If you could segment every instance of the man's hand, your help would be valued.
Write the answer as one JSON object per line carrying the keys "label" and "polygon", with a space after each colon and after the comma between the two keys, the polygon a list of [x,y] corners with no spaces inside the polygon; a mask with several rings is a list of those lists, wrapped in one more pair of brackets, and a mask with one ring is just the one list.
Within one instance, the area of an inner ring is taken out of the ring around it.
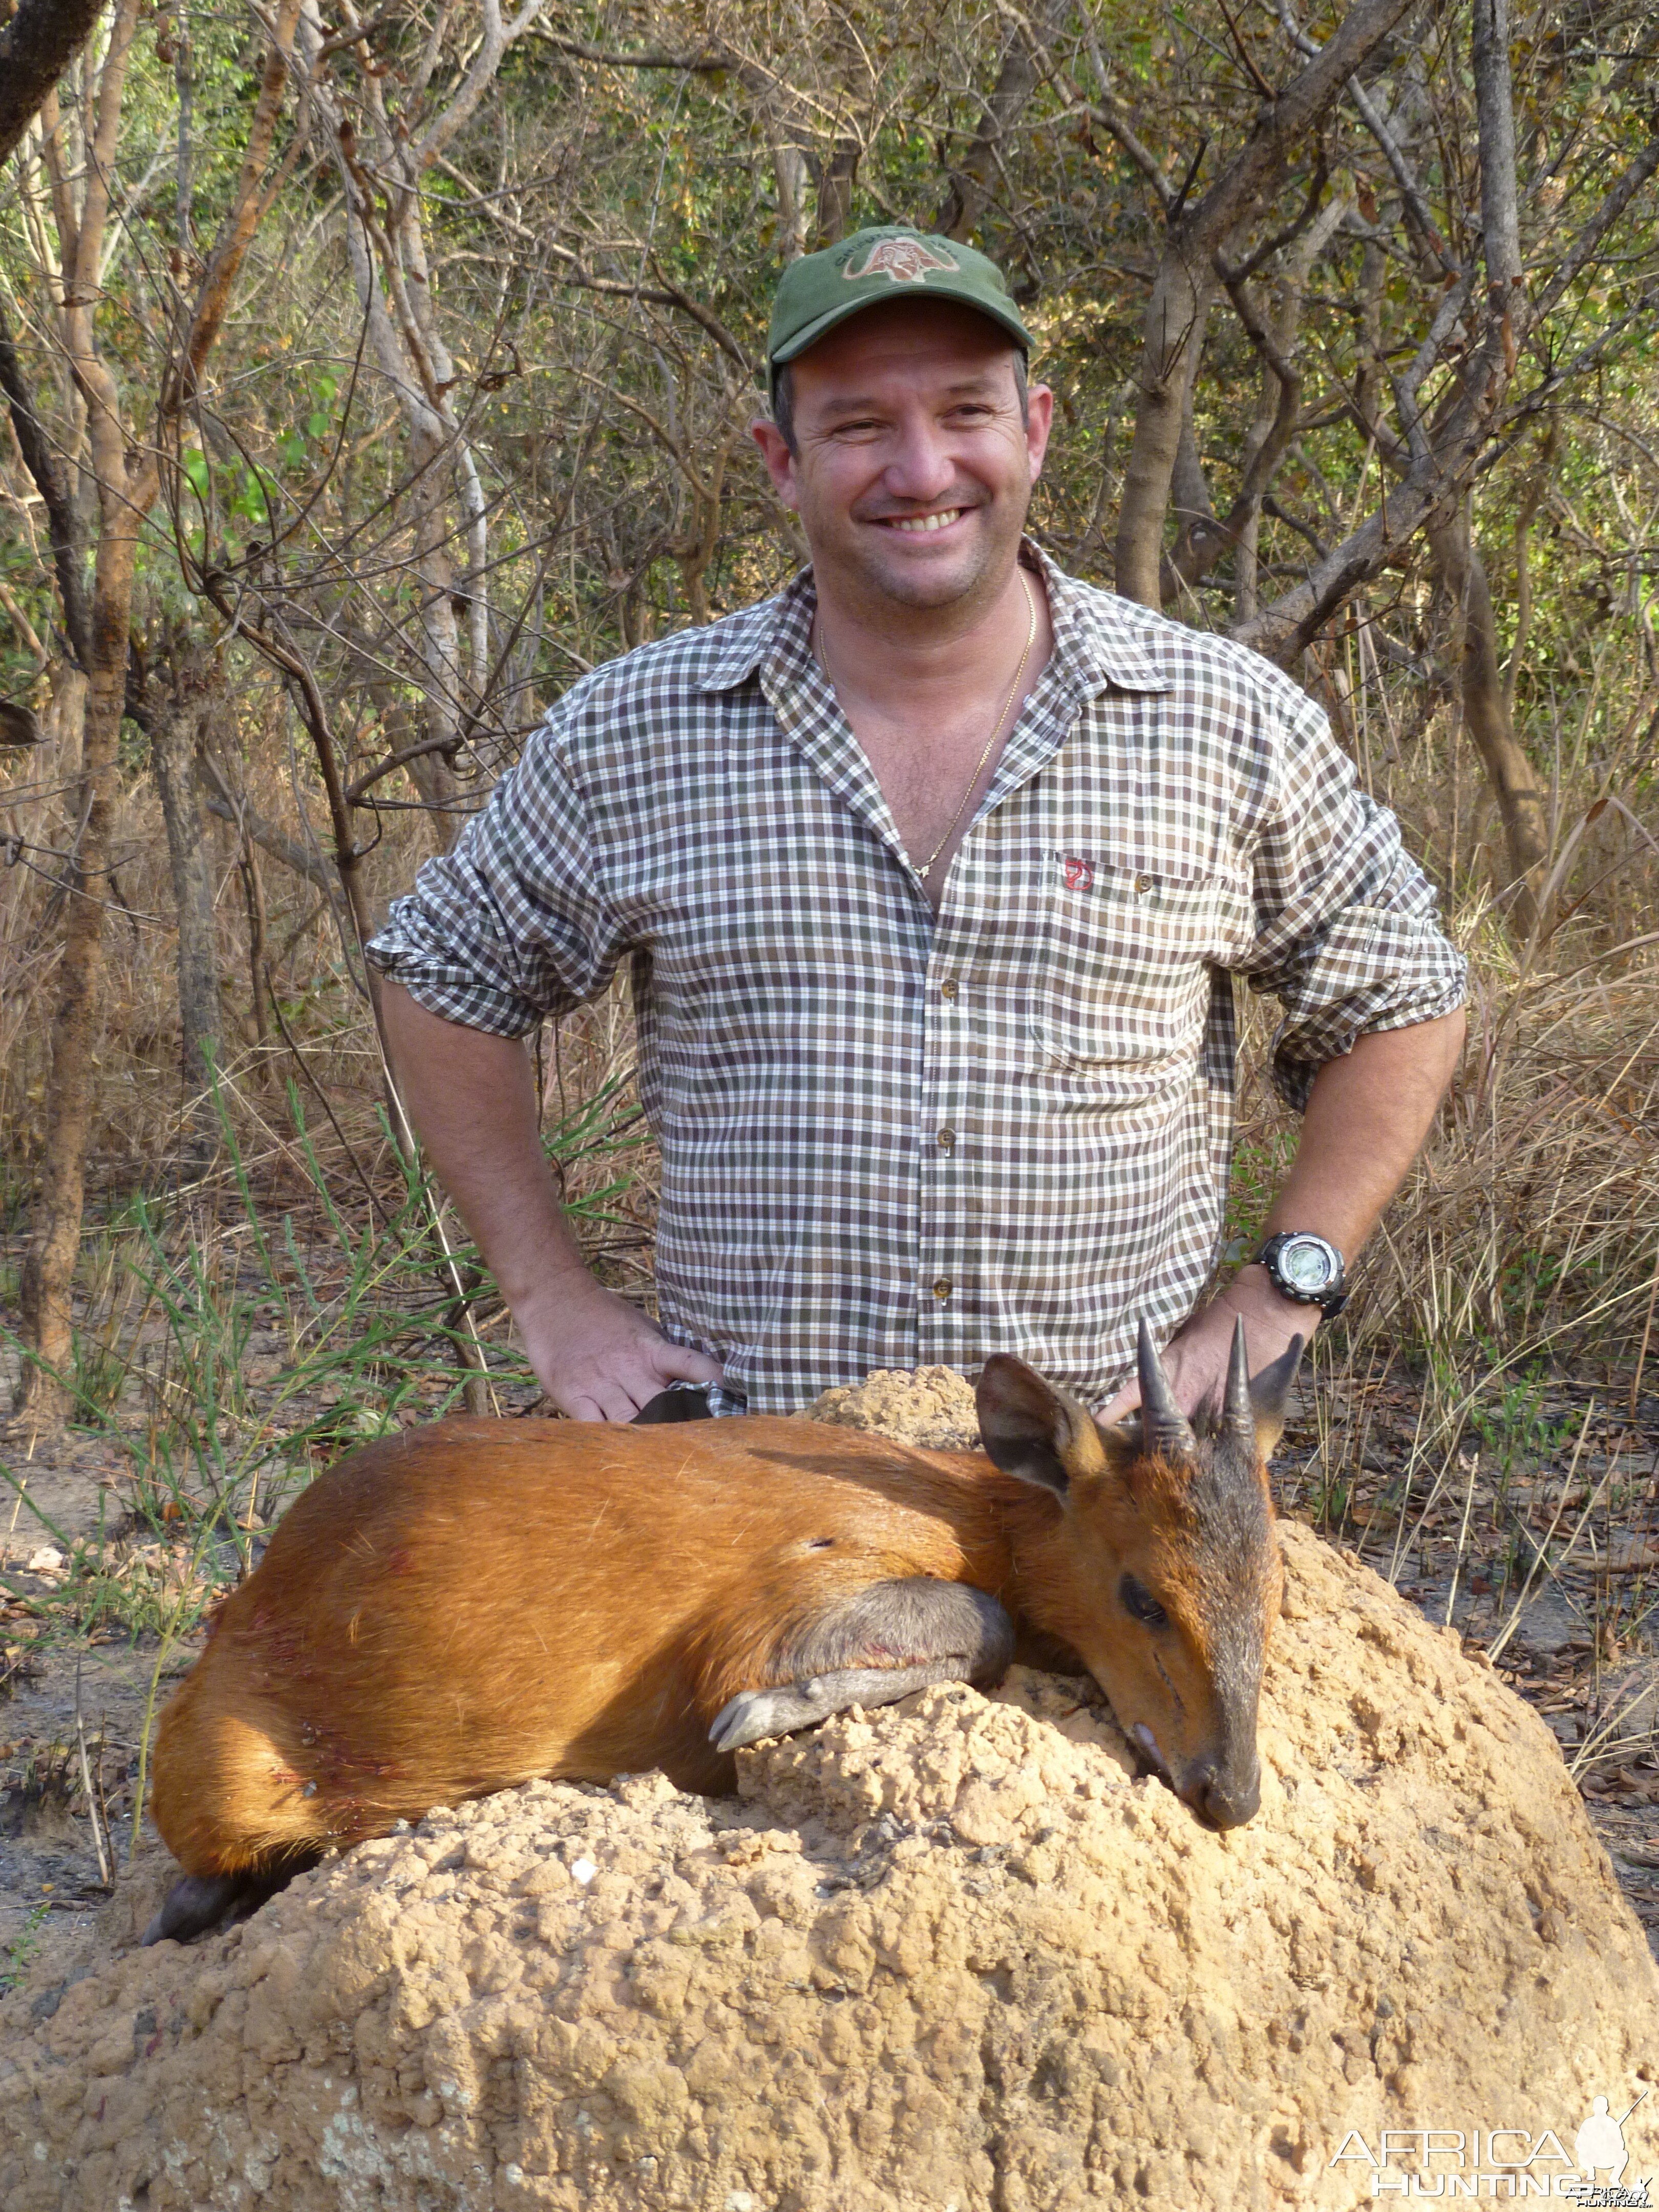
{"label": "man's hand", "polygon": [[580,1290],[570,1281],[566,1297],[551,1311],[520,1310],[514,1316],[532,1367],[548,1396],[569,1419],[590,1421],[628,1422],[648,1401],[678,1380],[706,1384],[720,1381],[723,1370],[709,1355],[672,1342],[638,1308],[590,1280]]}
{"label": "man's hand", "polygon": [[[1236,1322],[1241,1316],[1244,1318],[1250,1374],[1256,1376],[1286,1350],[1294,1337],[1310,1340],[1322,1316],[1319,1308],[1287,1299],[1277,1291],[1263,1268],[1253,1263],[1243,1270],[1225,1289],[1184,1324],[1163,1352],[1163,1363],[1178,1406],[1190,1416],[1210,1398],[1221,1403]],[[1115,1397],[1099,1418],[1114,1422],[1140,1403],[1138,1383],[1133,1378]]]}

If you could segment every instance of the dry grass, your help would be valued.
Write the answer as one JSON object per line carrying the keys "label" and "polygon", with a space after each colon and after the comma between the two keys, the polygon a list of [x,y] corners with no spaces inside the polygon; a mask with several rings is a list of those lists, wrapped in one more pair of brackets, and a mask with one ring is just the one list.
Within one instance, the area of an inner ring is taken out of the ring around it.
{"label": "dry grass", "polygon": [[[1644,938],[1656,904],[1656,849],[1638,805],[1652,780],[1643,722],[1611,688],[1558,756],[1559,927],[1517,945],[1488,890],[1492,823],[1441,720],[1407,745],[1373,689],[1349,699],[1350,730],[1364,771],[1451,890],[1451,926],[1473,962],[1471,1045],[1437,1135],[1365,1259],[1351,1314],[1317,1340],[1317,1382],[1285,1468],[1285,1503],[1352,1543],[1422,1604],[1491,1648],[1553,1717],[1588,1788],[1622,1773],[1659,1796],[1647,1647],[1659,1580],[1653,1457],[1659,1275],[1659,963]],[[82,1425],[103,1435],[124,1467],[121,1517],[66,1551],[62,1579],[21,1593],[32,1639],[133,1634],[163,1655],[246,1559],[259,1528],[330,1454],[391,1422],[428,1416],[455,1399],[457,1328],[477,1330],[493,1406],[510,1411],[534,1395],[499,1303],[478,1285],[464,1320],[436,1241],[437,1199],[410,1179],[386,1128],[380,1053],[345,953],[308,882],[264,862],[269,940],[289,1036],[259,1035],[249,994],[246,914],[234,832],[216,826],[226,1025],[220,1154],[205,1170],[191,1154],[191,1106],[179,1081],[166,848],[158,812],[136,763],[116,837],[121,912],[110,916],[103,1091],[82,1284],[76,1384]],[[632,1101],[633,1029],[617,991],[539,1041],[544,1108],[595,1264],[621,1290],[649,1299],[656,1162]],[[52,851],[67,844],[66,763],[46,754],[11,792],[3,827],[24,842],[26,862],[0,877],[0,1114],[6,1129],[4,1230],[14,1268],[40,1126],[53,960]],[[1248,1018],[1232,1228],[1247,1240],[1295,1139],[1261,1079],[1271,1010]],[[298,829],[286,746],[252,723],[241,740],[260,812]],[[418,813],[390,813],[373,866],[382,897],[408,882],[433,833]],[[471,1263],[457,1224],[445,1223],[463,1270]]]}

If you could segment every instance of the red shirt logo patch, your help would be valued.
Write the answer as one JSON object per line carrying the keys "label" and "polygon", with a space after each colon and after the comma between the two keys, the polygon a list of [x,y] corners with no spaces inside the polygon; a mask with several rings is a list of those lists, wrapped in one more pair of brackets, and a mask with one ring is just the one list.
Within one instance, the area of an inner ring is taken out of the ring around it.
{"label": "red shirt logo patch", "polygon": [[1089,861],[1078,855],[1063,856],[1063,877],[1066,887],[1073,890],[1085,890],[1091,888],[1094,879],[1093,867]]}

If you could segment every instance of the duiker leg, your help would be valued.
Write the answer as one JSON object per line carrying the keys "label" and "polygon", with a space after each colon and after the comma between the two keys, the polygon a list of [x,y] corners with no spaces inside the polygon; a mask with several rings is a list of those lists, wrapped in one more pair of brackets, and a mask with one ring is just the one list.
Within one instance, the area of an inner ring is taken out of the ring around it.
{"label": "duiker leg", "polygon": [[850,1705],[882,1705],[936,1681],[994,1681],[1006,1669],[1012,1656],[1015,1636],[1010,1617],[996,1599],[970,1586],[921,1577],[875,1583],[833,1606],[781,1655],[781,1669],[793,1677],[776,1687],[744,1692],[732,1698],[716,1716],[710,1729],[710,1741],[721,1752],[810,1726]]}

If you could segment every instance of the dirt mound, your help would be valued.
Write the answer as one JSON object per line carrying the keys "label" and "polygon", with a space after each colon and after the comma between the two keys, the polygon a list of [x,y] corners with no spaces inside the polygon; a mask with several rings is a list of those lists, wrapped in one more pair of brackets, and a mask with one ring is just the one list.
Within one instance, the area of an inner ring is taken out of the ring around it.
{"label": "dirt mound", "polygon": [[[599,1788],[541,1784],[427,1820],[317,1870],[228,1937],[121,1956],[68,1987],[27,1988],[0,2006],[0,2200],[10,2212],[172,2212],[275,2205],[288,2212],[1034,2212],[1139,2202],[1175,2211],[1369,2201],[1382,2129],[1456,2130],[1462,2179],[1528,2167],[1534,2184],[1564,2172],[1597,2095],[1623,2114],[1659,2061],[1659,1979],[1547,1730],[1528,1708],[1366,1571],[1289,1526],[1286,1606],[1263,1692],[1261,1814],[1226,1837],[1206,1832],[1158,1782],[1137,1780],[1123,1741],[1086,1682],[1018,1672],[994,1698],[951,1686],[740,1756],[740,1800],[696,1800],[650,1776]],[[1626,2128],[1633,2176],[1659,2164],[1644,2105]],[[1443,2133],[1432,2173],[1460,2171]]]}
{"label": "dirt mound", "polygon": [[824,1392],[805,1410],[805,1419],[884,1434],[922,1449],[979,1450],[981,1441],[973,1386],[958,1372],[941,1365],[910,1370],[877,1370],[859,1384],[838,1387]]}

